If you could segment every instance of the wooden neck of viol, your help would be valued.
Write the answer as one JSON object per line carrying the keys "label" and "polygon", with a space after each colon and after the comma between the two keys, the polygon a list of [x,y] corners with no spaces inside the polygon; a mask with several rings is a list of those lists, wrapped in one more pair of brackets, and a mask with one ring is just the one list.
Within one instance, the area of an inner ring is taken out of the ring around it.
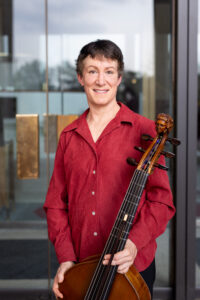
{"label": "wooden neck of viol", "polygon": [[[99,262],[84,300],[105,300],[108,298],[111,287],[114,280],[115,274],[117,270],[117,266],[111,266],[111,264],[114,254],[119,251],[123,250],[133,223],[133,222],[139,202],[146,183],[148,176],[147,172],[143,170],[138,170],[136,169],[134,173],[125,196],[114,224],[100,259]],[[105,254],[111,254],[111,258],[107,267],[102,264]]]}

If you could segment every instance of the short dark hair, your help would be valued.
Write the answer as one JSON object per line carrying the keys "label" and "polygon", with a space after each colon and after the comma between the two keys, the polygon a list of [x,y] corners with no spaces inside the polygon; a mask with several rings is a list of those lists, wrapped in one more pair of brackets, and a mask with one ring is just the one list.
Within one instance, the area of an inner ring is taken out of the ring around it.
{"label": "short dark hair", "polygon": [[89,43],[84,46],[81,50],[79,54],[78,58],[76,62],[76,70],[78,74],[82,76],[83,66],[83,62],[86,57],[90,56],[93,58],[100,56],[104,57],[108,59],[117,60],[118,64],[118,71],[119,75],[122,75],[124,68],[123,55],[120,48],[113,42],[109,40],[101,39]]}

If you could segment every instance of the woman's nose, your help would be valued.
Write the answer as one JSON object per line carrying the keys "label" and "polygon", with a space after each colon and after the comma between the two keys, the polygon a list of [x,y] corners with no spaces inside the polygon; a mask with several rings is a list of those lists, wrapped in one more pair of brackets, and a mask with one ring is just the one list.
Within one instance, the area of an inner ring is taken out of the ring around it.
{"label": "woman's nose", "polygon": [[104,74],[100,72],[99,74],[98,72],[97,82],[96,80],[97,84],[102,85],[106,84],[105,83],[105,79]]}

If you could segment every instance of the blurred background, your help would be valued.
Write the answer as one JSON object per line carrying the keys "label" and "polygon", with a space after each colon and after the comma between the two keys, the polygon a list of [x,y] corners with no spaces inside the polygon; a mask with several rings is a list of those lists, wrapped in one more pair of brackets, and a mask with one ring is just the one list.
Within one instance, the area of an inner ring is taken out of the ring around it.
{"label": "blurred background", "polygon": [[125,62],[125,70],[122,82],[118,90],[117,99],[134,111],[154,120],[159,112],[169,113],[175,119],[175,126],[171,135],[180,139],[182,143],[177,152],[171,145],[167,145],[167,150],[176,151],[176,159],[167,162],[170,181],[177,209],[176,218],[170,222],[165,233],[158,240],[158,249],[156,257],[157,275],[155,286],[155,299],[186,300],[200,299],[200,75],[200,1],[196,0],[116,0],[72,0],[0,0],[0,299],[54,299],[51,290],[52,280],[56,272],[58,264],[53,247],[49,244],[45,216],[42,207],[53,168],[55,153],[59,135],[63,128],[79,116],[87,107],[86,97],[76,78],[75,61],[82,46],[91,41],[102,38],[114,41],[123,51]]}

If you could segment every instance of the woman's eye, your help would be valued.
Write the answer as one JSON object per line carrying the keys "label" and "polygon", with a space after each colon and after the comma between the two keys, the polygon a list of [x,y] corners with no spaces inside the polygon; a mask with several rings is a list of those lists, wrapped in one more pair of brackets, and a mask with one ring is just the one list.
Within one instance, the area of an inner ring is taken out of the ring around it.
{"label": "woman's eye", "polygon": [[89,74],[95,74],[97,72],[95,70],[91,70],[90,69]]}
{"label": "woman's eye", "polygon": [[113,74],[113,71],[109,70],[108,69],[107,74]]}

